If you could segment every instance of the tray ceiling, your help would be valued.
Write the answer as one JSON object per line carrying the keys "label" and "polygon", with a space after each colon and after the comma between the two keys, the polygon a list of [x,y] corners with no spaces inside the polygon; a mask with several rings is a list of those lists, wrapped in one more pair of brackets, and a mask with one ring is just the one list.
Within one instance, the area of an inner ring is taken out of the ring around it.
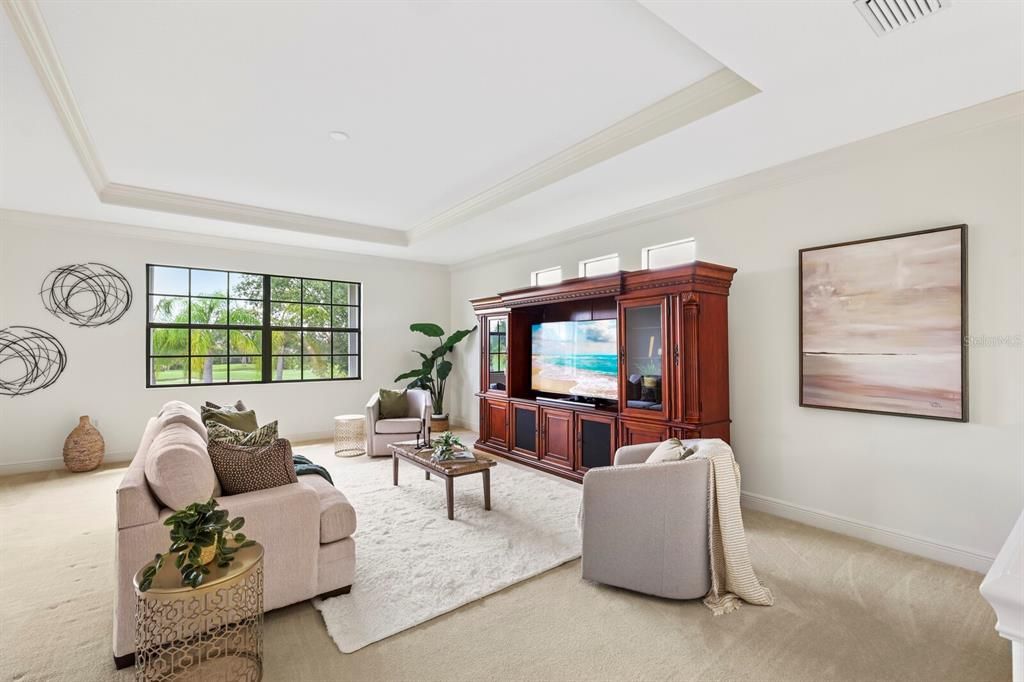
{"label": "tray ceiling", "polygon": [[[893,36],[876,37],[851,4],[766,2],[462,3],[165,3],[2,0],[9,17],[0,21],[4,107],[0,111],[0,141],[5,151],[0,206],[209,234],[451,263],[560,231],[1021,89],[1021,6],[962,2]],[[334,129],[350,134],[347,142],[328,139]]]}

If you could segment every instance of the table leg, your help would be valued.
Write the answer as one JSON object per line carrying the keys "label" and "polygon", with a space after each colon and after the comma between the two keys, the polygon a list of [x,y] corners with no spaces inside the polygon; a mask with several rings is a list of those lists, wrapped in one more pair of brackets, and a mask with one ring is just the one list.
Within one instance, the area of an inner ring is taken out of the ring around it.
{"label": "table leg", "polygon": [[483,479],[484,501],[484,506],[485,510],[491,510],[490,491],[490,473],[489,469],[484,469],[482,472]]}
{"label": "table leg", "polygon": [[454,519],[454,506],[453,483],[454,479],[449,476],[445,476],[446,486],[447,513],[449,521]]}
{"label": "table leg", "polygon": [[393,453],[393,485],[396,486],[398,485],[398,475],[399,463],[397,454]]}

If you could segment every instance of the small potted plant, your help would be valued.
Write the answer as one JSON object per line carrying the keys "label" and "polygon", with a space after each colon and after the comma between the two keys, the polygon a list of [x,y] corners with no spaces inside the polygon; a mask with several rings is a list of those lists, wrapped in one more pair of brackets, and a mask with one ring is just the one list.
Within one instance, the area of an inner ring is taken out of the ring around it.
{"label": "small potted plant", "polygon": [[430,441],[433,448],[432,460],[436,462],[449,461],[456,458],[456,454],[465,450],[459,438],[449,431],[447,431]]}
{"label": "small potted plant", "polygon": [[210,570],[208,565],[215,562],[219,568],[227,567],[233,560],[238,549],[254,545],[254,541],[239,532],[245,522],[243,517],[228,519],[228,510],[218,509],[218,502],[212,498],[205,503],[196,502],[173,514],[164,521],[164,525],[170,527],[171,544],[167,553],[155,555],[154,563],[145,569],[138,589],[143,592],[147,591],[169,555],[176,554],[175,565],[182,577],[181,586],[198,587]]}

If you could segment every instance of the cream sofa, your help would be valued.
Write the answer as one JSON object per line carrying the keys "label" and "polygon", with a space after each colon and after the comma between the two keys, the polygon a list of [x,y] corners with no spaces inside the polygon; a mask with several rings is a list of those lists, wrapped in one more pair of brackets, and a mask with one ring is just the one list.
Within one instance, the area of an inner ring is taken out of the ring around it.
{"label": "cream sofa", "polygon": [[173,400],[147,423],[139,448],[116,492],[117,537],[115,562],[117,575],[113,627],[113,654],[118,668],[130,665],[134,658],[135,597],[133,575],[157,553],[168,550],[169,530],[162,522],[174,510],[214,496],[231,515],[245,517],[244,533],[264,546],[264,608],[268,611],[319,596],[332,596],[349,592],[355,572],[355,511],[344,495],[321,476],[304,475],[295,483],[255,492],[223,496],[206,449],[207,432],[194,408]]}
{"label": "cream sofa", "polygon": [[411,389],[406,392],[408,403],[408,411],[405,417],[389,419],[381,419],[379,415],[379,392],[374,392],[366,406],[366,425],[365,429],[366,451],[370,457],[391,455],[388,445],[396,442],[415,439],[419,433],[425,438],[429,437],[429,427],[432,410],[432,401],[429,391],[418,389]]}
{"label": "cream sofa", "polygon": [[614,466],[591,469],[584,476],[582,510],[582,577],[597,582],[670,599],[693,599],[705,596],[710,588],[708,521],[708,459],[701,457],[701,440],[683,440],[683,444],[697,446],[697,453],[687,460],[646,464],[646,460],[659,444],[655,443],[621,447],[615,453]]}

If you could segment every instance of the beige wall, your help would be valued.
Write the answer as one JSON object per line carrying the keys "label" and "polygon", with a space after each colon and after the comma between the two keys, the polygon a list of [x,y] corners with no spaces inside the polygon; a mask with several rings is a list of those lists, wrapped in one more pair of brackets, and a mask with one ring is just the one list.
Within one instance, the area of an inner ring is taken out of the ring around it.
{"label": "beige wall", "polygon": [[[641,247],[687,237],[696,237],[698,258],[739,268],[730,296],[731,403],[733,444],[742,468],[746,504],[979,569],[1001,546],[1024,502],[1024,434],[1022,430],[1022,272],[1022,120],[1019,104],[1010,119],[987,110],[984,127],[972,128],[979,112],[967,112],[861,143],[804,167],[786,170],[780,183],[649,221],[574,241],[548,242],[530,252],[508,254],[481,265],[455,268],[452,275],[453,326],[469,325],[474,319],[466,299],[528,285],[530,271],[559,264],[572,277],[580,259],[619,252],[623,269],[639,269]],[[960,223],[969,223],[969,312],[971,336],[994,343],[970,348],[970,424],[800,408],[798,404],[798,292],[797,253],[799,248]],[[460,422],[476,426],[476,347],[467,347],[460,358],[454,414]]]}
{"label": "beige wall", "polygon": [[[362,412],[369,396],[380,386],[393,386],[392,379],[410,366],[411,348],[424,345],[407,327],[415,321],[446,321],[449,317],[447,268],[408,262],[271,246],[260,247],[217,240],[189,244],[162,239],[152,229],[123,227],[114,229],[71,219],[35,219],[0,213],[0,326],[27,325],[50,331],[67,347],[67,369],[55,384],[28,396],[0,397],[0,473],[60,465],[63,440],[82,414],[93,416],[105,438],[109,460],[131,459],[146,421],[166,401],[179,398],[196,406],[206,400],[229,402],[241,398],[256,411],[261,423],[277,419],[283,436],[297,438],[333,434],[333,415]],[[363,380],[300,384],[145,388],[145,263],[153,263],[363,281]],[[48,314],[37,295],[44,277],[54,266],[92,261],[114,266],[130,280],[136,299],[127,314],[113,326],[79,329]],[[60,223],[60,229],[40,224]]]}

